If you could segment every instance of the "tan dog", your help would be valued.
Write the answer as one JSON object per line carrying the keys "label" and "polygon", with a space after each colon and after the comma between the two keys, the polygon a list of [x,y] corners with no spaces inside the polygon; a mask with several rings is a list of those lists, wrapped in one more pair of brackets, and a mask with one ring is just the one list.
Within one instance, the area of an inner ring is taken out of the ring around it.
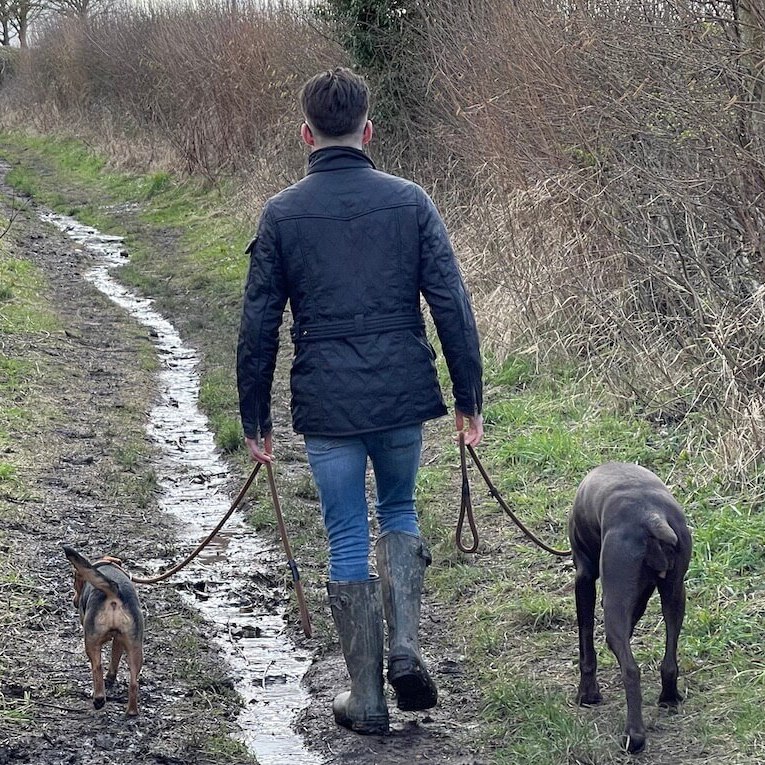
{"label": "tan dog", "polygon": [[[120,566],[121,560],[107,556],[92,564],[85,558],[70,547],[63,546],[64,553],[74,569],[75,605],[78,609],[85,636],[85,649],[91,665],[94,689],[93,704],[96,709],[101,709],[105,703],[105,687],[114,684],[120,659],[125,653],[130,673],[127,715],[134,716],[138,714],[138,681],[143,661],[143,643],[144,619],[133,583]],[[102,646],[113,640],[109,668],[105,683],[102,667]]]}

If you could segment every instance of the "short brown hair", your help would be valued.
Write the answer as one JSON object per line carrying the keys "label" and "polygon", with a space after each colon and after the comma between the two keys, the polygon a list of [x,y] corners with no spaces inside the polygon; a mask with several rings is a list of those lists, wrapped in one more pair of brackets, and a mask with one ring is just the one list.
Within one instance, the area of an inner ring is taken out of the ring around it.
{"label": "short brown hair", "polygon": [[336,138],[357,132],[365,121],[369,110],[369,89],[364,79],[346,67],[336,67],[335,69],[319,73],[305,83],[300,92],[300,101],[304,116],[313,128],[324,136]]}

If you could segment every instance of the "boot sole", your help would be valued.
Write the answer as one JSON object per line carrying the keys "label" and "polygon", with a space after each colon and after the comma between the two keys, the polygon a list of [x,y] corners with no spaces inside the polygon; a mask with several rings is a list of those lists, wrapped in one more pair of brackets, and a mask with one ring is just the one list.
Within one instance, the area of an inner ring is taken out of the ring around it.
{"label": "boot sole", "polygon": [[401,662],[397,662],[398,666],[391,667],[387,673],[388,680],[396,692],[397,706],[401,711],[421,711],[434,707],[437,702],[437,688],[425,669],[420,667],[415,662],[407,661],[405,666],[400,666]]}
{"label": "boot sole", "polygon": [[336,723],[352,731],[361,735],[384,735],[390,733],[389,720],[382,718],[375,720],[353,721],[344,716],[335,715]]}

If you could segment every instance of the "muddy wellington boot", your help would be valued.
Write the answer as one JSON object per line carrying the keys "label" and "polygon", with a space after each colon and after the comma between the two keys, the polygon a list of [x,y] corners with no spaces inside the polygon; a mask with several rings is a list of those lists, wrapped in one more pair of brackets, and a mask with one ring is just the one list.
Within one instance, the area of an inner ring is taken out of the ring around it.
{"label": "muddy wellington boot", "polygon": [[365,582],[328,582],[327,587],[332,614],[351,681],[351,689],[336,696],[333,703],[333,713],[337,723],[360,734],[386,734],[389,730],[389,715],[383,691],[383,660],[384,634],[379,579],[375,577]]}
{"label": "muddy wellington boot", "polygon": [[388,630],[388,644],[389,648],[387,677],[396,692],[398,708],[405,711],[425,710],[435,706],[437,701],[437,689],[424,664],[420,651],[418,635],[421,605],[421,597],[425,569],[432,559],[422,538],[399,532],[392,532],[384,535],[377,541],[376,550],[378,571],[382,581],[383,604]]}

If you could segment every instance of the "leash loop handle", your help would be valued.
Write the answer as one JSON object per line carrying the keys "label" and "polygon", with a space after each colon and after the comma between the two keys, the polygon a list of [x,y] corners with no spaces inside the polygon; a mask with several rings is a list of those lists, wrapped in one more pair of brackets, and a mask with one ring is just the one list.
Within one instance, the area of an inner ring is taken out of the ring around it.
{"label": "leash loop handle", "polygon": [[[478,530],[475,522],[466,463],[464,433],[459,433],[459,444],[462,480],[460,509],[455,536],[456,545],[459,550],[466,553],[473,553],[477,551],[480,542]],[[470,530],[472,542],[469,546],[463,543],[463,533],[464,523],[467,518]]]}
{"label": "leash loop handle", "polygon": [[[486,485],[490,494],[526,537],[542,549],[551,554],[560,557],[566,557],[571,555],[571,549],[563,550],[553,548],[542,540],[523,524],[511,509],[494,485],[472,446],[464,444],[464,435],[460,434],[459,440],[462,477],[462,499],[459,518],[457,526],[457,547],[464,552],[475,552],[478,546],[478,533],[475,526],[467,474],[466,457],[466,450],[470,455]],[[461,540],[462,530],[465,516],[467,516],[473,536],[474,543],[471,548],[463,546]]]}

